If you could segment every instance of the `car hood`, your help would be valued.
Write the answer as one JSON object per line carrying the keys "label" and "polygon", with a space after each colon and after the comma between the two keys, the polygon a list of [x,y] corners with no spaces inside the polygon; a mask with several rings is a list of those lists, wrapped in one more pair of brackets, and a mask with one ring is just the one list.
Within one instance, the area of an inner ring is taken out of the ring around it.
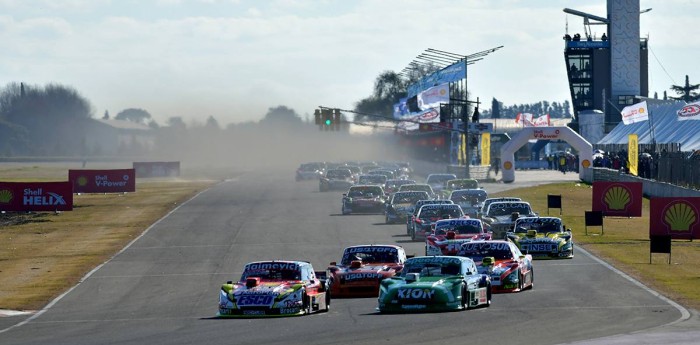
{"label": "car hood", "polygon": [[559,243],[567,241],[571,236],[567,233],[568,234],[556,233],[538,234],[535,236],[529,236],[523,233],[516,233],[515,236],[510,236],[515,242],[523,244],[536,243]]}
{"label": "car hood", "polygon": [[231,293],[235,296],[248,295],[268,295],[279,296],[296,290],[302,286],[302,282],[298,281],[277,281],[275,282],[262,282],[255,286],[250,288],[246,287],[245,283],[239,283],[235,284]]}

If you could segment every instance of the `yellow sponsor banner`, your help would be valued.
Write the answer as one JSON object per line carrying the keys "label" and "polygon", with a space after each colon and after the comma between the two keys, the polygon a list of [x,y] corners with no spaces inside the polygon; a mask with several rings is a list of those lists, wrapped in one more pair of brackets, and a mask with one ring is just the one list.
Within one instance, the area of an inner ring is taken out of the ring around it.
{"label": "yellow sponsor banner", "polygon": [[486,166],[490,165],[490,133],[485,132],[481,134],[481,164],[482,166]]}
{"label": "yellow sponsor banner", "polygon": [[465,163],[465,159],[464,159],[466,152],[466,138],[464,134],[460,134],[461,138],[460,148],[459,153],[459,159],[460,165],[464,165]]}
{"label": "yellow sponsor banner", "polygon": [[638,136],[635,134],[630,134],[628,138],[628,154],[629,174],[637,176],[638,174],[638,155],[639,157],[638,148]]}

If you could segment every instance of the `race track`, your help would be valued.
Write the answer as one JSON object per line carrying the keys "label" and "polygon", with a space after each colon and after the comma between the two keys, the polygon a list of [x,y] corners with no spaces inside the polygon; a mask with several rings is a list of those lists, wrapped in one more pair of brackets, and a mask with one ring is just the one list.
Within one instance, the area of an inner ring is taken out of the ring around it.
{"label": "race track", "polygon": [[[339,260],[343,249],[348,245],[374,243],[399,243],[410,253],[422,255],[424,244],[411,241],[405,234],[405,224],[383,225],[383,215],[340,215],[341,192],[319,193],[317,181],[293,182],[293,172],[261,174],[248,174],[220,184],[196,197],[156,224],[136,242],[96,271],[38,317],[0,333],[0,344],[307,344],[441,344],[452,343],[525,344],[557,344],[637,331],[673,322],[682,316],[679,310],[612,271],[579,250],[573,260],[535,262],[535,286],[533,290],[515,294],[495,295],[490,308],[448,313],[393,315],[380,315],[375,312],[376,299],[334,299],[329,313],[294,318],[227,320],[215,319],[219,289],[222,282],[237,279],[244,264],[256,260],[279,259],[308,260],[320,271],[331,261]],[[527,185],[531,181],[516,173],[516,183],[484,185],[488,192]],[[23,321],[27,316],[3,319],[0,330]]]}

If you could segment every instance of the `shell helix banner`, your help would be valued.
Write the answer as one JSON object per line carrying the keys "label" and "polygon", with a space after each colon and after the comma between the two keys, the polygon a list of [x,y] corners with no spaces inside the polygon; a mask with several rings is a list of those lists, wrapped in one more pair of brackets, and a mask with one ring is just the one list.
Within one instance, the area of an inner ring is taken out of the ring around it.
{"label": "shell helix banner", "polygon": [[175,161],[173,162],[133,162],[133,167],[136,173],[136,177],[175,177],[180,176],[180,161]]}
{"label": "shell helix banner", "polygon": [[64,182],[0,182],[0,211],[34,211],[38,212],[43,211],[71,211],[73,208],[73,195],[72,184],[68,181]]}
{"label": "shell helix banner", "polygon": [[490,151],[491,153],[491,147],[490,143],[491,143],[490,133],[486,132],[485,132],[481,134],[481,160],[480,164],[483,166],[487,166],[491,164]]}
{"label": "shell helix banner", "polygon": [[633,217],[641,217],[642,211],[643,186],[641,182],[606,182],[598,181],[593,183],[592,202],[592,211],[602,211],[604,216]]}
{"label": "shell helix banner", "polygon": [[638,176],[638,159],[639,155],[638,148],[638,136],[635,134],[630,134],[628,138],[628,154],[629,170],[629,174],[636,176]]}
{"label": "shell helix banner", "polygon": [[73,193],[118,193],[135,192],[135,169],[112,169],[108,170],[69,170],[69,180],[73,186]]}
{"label": "shell helix banner", "polygon": [[700,197],[666,197],[664,198],[652,198],[650,201],[650,219],[649,232],[650,236],[671,236],[672,239],[696,239],[700,238]]}

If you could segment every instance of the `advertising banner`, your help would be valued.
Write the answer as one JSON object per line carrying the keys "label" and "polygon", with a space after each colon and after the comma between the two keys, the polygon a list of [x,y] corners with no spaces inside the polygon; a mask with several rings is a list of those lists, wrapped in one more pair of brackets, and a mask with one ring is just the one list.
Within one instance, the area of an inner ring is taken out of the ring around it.
{"label": "advertising banner", "polygon": [[417,101],[418,107],[422,110],[426,110],[432,108],[439,108],[442,103],[449,104],[449,84],[445,83],[428,89],[418,94]]}
{"label": "advertising banner", "polygon": [[110,170],[69,170],[69,180],[73,186],[73,193],[118,193],[135,192],[135,169],[112,169]]}
{"label": "advertising banner", "polygon": [[593,182],[592,201],[592,211],[602,211],[604,216],[635,217],[641,217],[642,213],[642,206],[643,190],[641,182],[607,182],[598,181]]}
{"label": "advertising banner", "polygon": [[38,212],[43,211],[69,211],[73,209],[73,195],[72,184],[68,181],[64,182],[0,182],[0,211],[34,211]]}
{"label": "advertising banner", "polygon": [[649,115],[646,101],[645,101],[623,108],[621,113],[623,122],[626,125],[634,123],[643,121],[647,121]]}
{"label": "advertising banner", "polygon": [[636,176],[638,176],[638,156],[639,158],[638,149],[638,136],[635,134],[630,134],[628,137],[628,152],[629,174]]}
{"label": "advertising banner", "polygon": [[418,82],[408,86],[407,93],[408,98],[416,96],[422,91],[434,86],[447,83],[456,82],[462,79],[466,79],[467,73],[467,68],[466,61],[463,60],[455,63],[440,70],[421,78]]}
{"label": "advertising banner", "polygon": [[137,178],[148,177],[175,177],[180,176],[180,164],[179,160],[174,162],[133,162],[133,166]]}
{"label": "advertising banner", "polygon": [[404,117],[410,113],[408,107],[407,102],[408,98],[401,98],[398,103],[394,104],[394,109],[393,114],[395,119],[400,119]]}
{"label": "advertising banner", "polygon": [[490,156],[491,149],[490,145],[491,141],[490,137],[490,133],[485,133],[481,134],[481,165],[484,166],[489,166],[491,161]]}
{"label": "advertising banner", "polygon": [[700,197],[666,197],[664,198],[652,198],[650,201],[650,217],[649,232],[650,236],[671,236],[672,239],[696,239],[700,238]]}
{"label": "advertising banner", "polygon": [[678,121],[693,120],[700,120],[700,101],[692,103],[686,105],[677,112],[678,117],[677,119]]}
{"label": "advertising banner", "polygon": [[406,118],[402,121],[397,124],[397,129],[401,130],[410,131],[418,130],[420,128],[420,124],[425,123],[440,123],[440,115],[438,109],[428,109],[428,110],[418,113]]}

